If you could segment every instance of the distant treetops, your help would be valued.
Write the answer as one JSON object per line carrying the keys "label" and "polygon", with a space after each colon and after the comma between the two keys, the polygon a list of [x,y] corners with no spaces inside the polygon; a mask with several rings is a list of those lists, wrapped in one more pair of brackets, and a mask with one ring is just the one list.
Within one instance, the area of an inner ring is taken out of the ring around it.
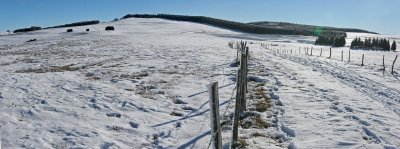
{"label": "distant treetops", "polygon": [[388,39],[370,38],[365,38],[363,42],[360,37],[357,37],[351,42],[350,49],[359,49],[374,50],[387,51],[391,51],[389,50],[395,51],[397,46],[395,41],[394,40],[391,46],[390,44],[390,40]]}
{"label": "distant treetops", "polygon": [[341,47],[345,46],[346,42],[345,37],[346,39],[347,35],[345,32],[324,32],[320,33],[316,40],[315,44],[318,45],[326,45],[336,47]]}
{"label": "distant treetops", "polygon": [[14,30],[13,33],[26,32],[34,31],[43,29],[41,27],[33,26],[29,27],[31,28],[26,28],[18,29]]}
{"label": "distant treetops", "polygon": [[[90,25],[98,24],[101,22],[97,20],[92,20],[94,21],[84,21],[78,22],[67,24],[56,26],[44,28],[44,29],[53,28],[71,27],[79,26]],[[33,26],[29,28],[27,28],[17,29],[12,32],[16,33],[23,32],[27,32],[39,30],[43,29],[41,27]]]}

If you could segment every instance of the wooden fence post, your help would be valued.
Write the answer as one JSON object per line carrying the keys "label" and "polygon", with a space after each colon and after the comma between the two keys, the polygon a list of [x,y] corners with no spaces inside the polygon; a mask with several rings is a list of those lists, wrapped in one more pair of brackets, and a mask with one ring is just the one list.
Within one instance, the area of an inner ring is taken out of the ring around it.
{"label": "wooden fence post", "polygon": [[[244,62],[245,60],[244,67],[245,71],[244,75],[245,83],[247,85],[247,76],[248,76],[247,73],[248,69],[248,65],[249,51],[249,47],[246,47],[245,50],[245,58]],[[245,86],[245,91],[247,94],[248,90],[247,92],[247,87],[248,86]]]}
{"label": "wooden fence post", "polygon": [[394,73],[394,66],[397,59],[398,55],[396,55],[395,59],[394,59],[391,71],[392,76]]}
{"label": "wooden fence post", "polygon": [[383,55],[383,76],[385,73],[385,61],[384,58],[385,60],[385,55]]}
{"label": "wooden fence post", "polygon": [[311,47],[310,51],[311,49],[311,56],[313,56],[313,47]]}
{"label": "wooden fence post", "polygon": [[308,55],[309,51],[308,46],[307,48],[306,55]]}
{"label": "wooden fence post", "polygon": [[237,84],[236,89],[237,87],[236,96],[236,100],[233,124],[232,137],[231,148],[236,148],[238,143],[238,129],[240,117],[241,113],[246,110],[246,102],[247,82],[248,61],[249,55],[249,48],[243,45],[241,53],[240,66],[240,67],[238,71],[237,80]]}
{"label": "wooden fence post", "polygon": [[348,59],[348,64],[350,61],[351,56],[350,58],[351,55],[350,51],[352,50],[349,50]]}
{"label": "wooden fence post", "polygon": [[239,49],[236,49],[237,51],[236,64],[238,64],[239,60],[239,56],[238,58],[239,54]]}
{"label": "wooden fence post", "polygon": [[214,149],[222,149],[222,145],[221,128],[220,122],[219,105],[218,85],[218,82],[213,82],[209,87],[209,100],[210,108],[211,126],[212,145]]}
{"label": "wooden fence post", "polygon": [[292,54],[292,48],[290,53]]}
{"label": "wooden fence post", "polygon": [[322,49],[321,47],[320,54],[320,58],[322,55]]}
{"label": "wooden fence post", "polygon": [[242,81],[243,79],[241,86],[242,90],[241,95],[241,110],[240,110],[241,112],[246,111],[246,101],[247,85],[247,81],[248,65],[248,54],[249,52],[248,47],[246,47],[244,55],[242,58],[244,62],[244,64],[242,68],[245,70],[241,73],[243,73],[242,76],[243,74]]}
{"label": "wooden fence post", "polygon": [[341,61],[343,61],[343,49],[341,52]]}
{"label": "wooden fence post", "polygon": [[362,56],[362,60],[361,67],[365,66],[364,65],[363,62],[364,64],[364,53]]}
{"label": "wooden fence post", "polygon": [[332,54],[332,49],[330,47],[330,54],[328,58],[331,58]]}
{"label": "wooden fence post", "polygon": [[241,103],[240,96],[240,87],[239,87],[241,83],[240,84],[241,80],[240,78],[242,70],[239,68],[237,76],[236,95],[235,109],[233,117],[232,139],[231,146],[232,149],[236,148],[236,147],[238,143],[238,130],[240,115],[240,106],[241,108],[240,101]]}
{"label": "wooden fence post", "polygon": [[247,56],[248,52],[246,47],[244,47],[242,53],[241,58],[240,69],[242,70],[239,79],[240,79],[240,83],[239,86],[236,87],[241,89],[238,90],[240,91],[239,94],[240,106],[239,113],[241,113],[245,110],[246,102],[245,104],[246,100],[245,98],[246,92],[246,87],[245,85],[247,81],[246,75],[247,71],[246,68],[248,67],[246,66],[247,60]]}

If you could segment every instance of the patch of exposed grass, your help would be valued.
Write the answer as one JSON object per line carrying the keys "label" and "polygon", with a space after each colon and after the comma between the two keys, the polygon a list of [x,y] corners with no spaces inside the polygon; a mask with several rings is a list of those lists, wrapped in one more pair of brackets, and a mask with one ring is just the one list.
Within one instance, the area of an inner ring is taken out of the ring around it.
{"label": "patch of exposed grass", "polygon": [[239,138],[239,140],[238,138],[239,148],[243,148],[249,145],[246,141],[245,139]]}
{"label": "patch of exposed grass", "polygon": [[256,111],[260,112],[264,112],[271,108],[272,107],[271,100],[266,94],[266,91],[261,87],[257,87],[255,90],[255,96],[257,97],[258,101],[256,101],[255,108],[256,106]]}
{"label": "patch of exposed grass", "polygon": [[251,135],[254,137],[265,137],[267,136],[258,132],[256,132]]}
{"label": "patch of exposed grass", "polygon": [[270,109],[272,105],[269,100],[265,99],[260,99],[262,100],[258,100],[255,105],[256,107],[256,111],[260,112],[264,112],[269,110]]}
{"label": "patch of exposed grass", "polygon": [[133,91],[135,90],[131,88],[127,88],[123,90],[129,91]]}
{"label": "patch of exposed grass", "polygon": [[71,65],[59,66],[53,66],[40,68],[36,69],[32,69],[20,70],[14,71],[17,73],[39,73],[56,72],[73,71],[78,71],[76,70],[84,69],[83,65],[82,67],[71,67],[75,65],[73,64],[69,64]]}
{"label": "patch of exposed grass", "polygon": [[184,114],[174,111],[169,115],[173,116],[177,116],[182,117],[183,115]]}
{"label": "patch of exposed grass", "polygon": [[267,128],[271,126],[265,121],[260,118],[262,117],[257,117],[253,120],[255,121],[253,122],[256,127],[259,128]]}
{"label": "patch of exposed grass", "polygon": [[266,83],[259,83],[254,86],[257,88],[258,88],[266,85],[264,84]]}

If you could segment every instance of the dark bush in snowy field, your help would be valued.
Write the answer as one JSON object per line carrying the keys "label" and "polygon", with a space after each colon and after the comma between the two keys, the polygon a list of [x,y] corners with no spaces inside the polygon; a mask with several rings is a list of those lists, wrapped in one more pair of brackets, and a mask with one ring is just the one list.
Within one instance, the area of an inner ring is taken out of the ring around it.
{"label": "dark bush in snowy field", "polygon": [[106,31],[111,30],[115,30],[113,26],[107,26],[105,29]]}
{"label": "dark bush in snowy field", "polygon": [[89,28],[87,28],[86,31],[87,33],[89,30]]}
{"label": "dark bush in snowy field", "polygon": [[73,29],[67,29],[67,32],[73,32]]}

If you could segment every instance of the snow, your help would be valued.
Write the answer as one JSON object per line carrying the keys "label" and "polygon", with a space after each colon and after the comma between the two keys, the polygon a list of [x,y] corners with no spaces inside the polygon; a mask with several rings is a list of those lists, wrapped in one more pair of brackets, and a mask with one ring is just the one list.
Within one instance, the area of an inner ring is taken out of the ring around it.
{"label": "snow", "polygon": [[[213,81],[218,81],[219,87],[221,123],[226,124],[222,126],[223,147],[229,147],[231,135],[231,118],[234,107],[235,80],[237,68],[230,64],[236,59],[236,50],[228,48],[228,42],[243,40],[250,42],[249,83],[248,111],[244,114],[243,125],[250,128],[239,128],[239,137],[247,143],[246,148],[400,148],[400,96],[398,74],[390,75],[390,69],[396,52],[390,52],[351,50],[351,61],[347,63],[348,47],[332,48],[332,58],[328,59],[329,47],[312,45],[316,37],[273,35],[256,35],[237,32],[194,23],[153,19],[142,19],[135,18],[89,26],[73,27],[74,33],[66,33],[67,28],[49,29],[25,33],[0,36],[0,136],[2,148],[131,148],[207,148],[210,142],[210,119],[207,86]],[[266,111],[260,111],[256,105],[261,102],[266,102],[270,105]],[[382,75],[382,55],[385,55],[386,73]],[[303,50],[313,47],[313,56],[306,56]],[[104,31],[105,26],[113,25],[116,31]],[[361,35],[350,32],[348,40]],[[364,66],[360,66],[362,53],[365,57]],[[395,71],[400,72],[400,61],[395,66]],[[344,62],[341,61],[341,50],[344,50]],[[263,47],[259,43],[278,46]],[[380,36],[382,35],[363,34],[362,36]],[[31,39],[38,39],[33,42],[25,42]],[[391,40],[398,37],[390,35]],[[321,47],[324,52],[319,56]],[[85,32],[86,28],[90,28],[90,32]]]}

